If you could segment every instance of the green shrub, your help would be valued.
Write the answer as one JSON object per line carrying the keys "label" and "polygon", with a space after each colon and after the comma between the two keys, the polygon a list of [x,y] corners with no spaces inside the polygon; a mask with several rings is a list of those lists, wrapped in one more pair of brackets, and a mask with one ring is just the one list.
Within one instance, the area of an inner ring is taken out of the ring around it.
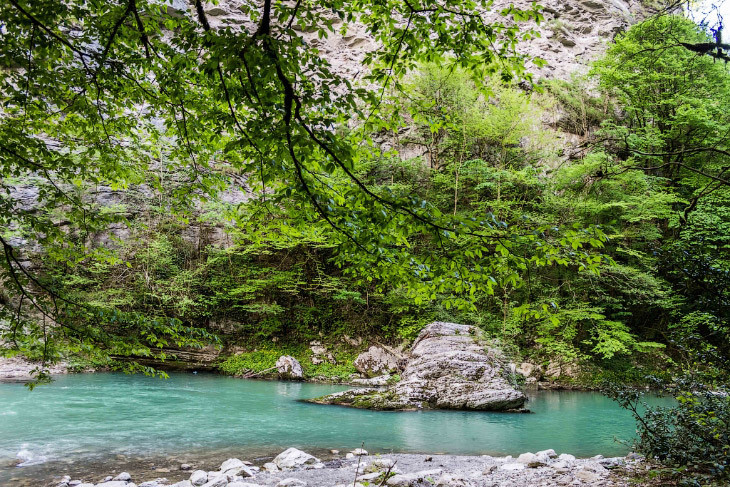
{"label": "green shrub", "polygon": [[673,407],[659,406],[649,407],[642,400],[639,391],[613,387],[607,389],[608,394],[624,408],[630,410],[637,421],[638,436],[634,446],[636,451],[670,468],[674,475],[683,481],[698,485],[714,480],[730,479],[730,391],[725,385],[710,389],[693,378],[686,378],[663,389],[677,401]]}

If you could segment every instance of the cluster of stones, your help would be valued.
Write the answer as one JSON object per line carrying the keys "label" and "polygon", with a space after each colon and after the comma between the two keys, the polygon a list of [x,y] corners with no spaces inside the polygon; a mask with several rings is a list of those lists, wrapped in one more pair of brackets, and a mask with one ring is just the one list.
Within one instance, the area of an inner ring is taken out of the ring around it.
{"label": "cluster of stones", "polygon": [[[611,470],[620,467],[629,468],[641,459],[637,456],[606,458],[599,456],[588,459],[578,459],[568,454],[557,455],[554,450],[546,450],[535,453],[524,453],[516,458],[508,457],[397,454],[369,455],[367,451],[359,448],[348,453],[342,458],[337,450],[330,451],[337,457],[326,462],[295,448],[289,448],[270,461],[259,467],[235,458],[227,460],[215,471],[194,470],[188,479],[175,483],[160,479],[143,482],[138,485],[133,482],[130,474],[125,472],[96,484],[82,482],[65,477],[56,487],[362,487],[375,486],[402,487],[494,487],[503,486],[526,487],[535,485],[548,486],[574,485],[579,486],[624,486],[630,481],[611,475]],[[182,470],[190,469],[190,465],[181,465]]]}

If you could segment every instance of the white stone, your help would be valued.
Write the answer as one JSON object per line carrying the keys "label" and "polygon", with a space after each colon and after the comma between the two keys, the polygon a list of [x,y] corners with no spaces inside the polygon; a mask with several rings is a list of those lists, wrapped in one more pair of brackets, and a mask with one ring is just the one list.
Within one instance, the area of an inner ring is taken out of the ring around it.
{"label": "white stone", "polygon": [[122,472],[112,479],[115,481],[130,481],[131,479],[131,475],[127,472]]}
{"label": "white stone", "polygon": [[409,487],[414,484],[418,484],[419,482],[426,481],[431,483],[435,483],[435,479],[441,475],[443,471],[440,469],[434,469],[432,470],[427,470],[415,473],[401,474],[396,475],[387,480],[387,485],[394,487]]}
{"label": "white stone", "polygon": [[515,471],[524,470],[527,466],[523,463],[507,463],[500,466],[500,470],[511,471]]}
{"label": "white stone", "polygon": [[299,379],[303,377],[303,370],[300,363],[292,356],[284,355],[285,356],[280,356],[275,365],[279,373],[282,377],[295,379]]}
{"label": "white stone", "polygon": [[570,462],[574,462],[576,459],[576,457],[570,454],[563,453],[558,456],[558,459],[563,461]]}
{"label": "white stone", "polygon": [[288,469],[304,465],[312,465],[320,462],[319,460],[313,456],[295,448],[289,448],[277,456],[273,461],[280,469]]}
{"label": "white stone", "polygon": [[301,479],[295,478],[285,478],[277,483],[277,487],[306,487],[307,483]]}
{"label": "white stone", "polygon": [[104,483],[97,484],[97,487],[136,487],[136,485],[132,483],[129,483],[125,481],[117,481],[111,480],[113,481],[102,482]]}
{"label": "white stone", "polygon": [[356,456],[364,456],[368,455],[368,452],[365,450],[361,448],[357,448],[350,452],[351,453]]}
{"label": "white stone", "polygon": [[267,462],[269,463],[265,463],[262,467],[264,471],[271,472],[276,472],[280,471],[280,470],[276,464],[272,462]]}
{"label": "white stone", "polygon": [[204,484],[208,481],[208,473],[204,471],[200,470],[195,470],[191,475],[189,479],[193,486],[200,486]]}
{"label": "white stone", "polygon": [[547,449],[549,450],[545,450],[539,451],[535,454],[539,457],[540,456],[546,456],[549,458],[554,459],[552,458],[557,458],[558,455],[556,454],[555,450],[551,449]]}
{"label": "white stone", "polygon": [[475,485],[469,480],[462,475],[456,474],[447,473],[442,476],[439,479],[436,483],[436,486],[441,487],[472,487]]}
{"label": "white stone", "polygon": [[170,486],[168,487],[193,487],[193,485],[191,481],[189,480],[184,480],[182,481],[177,483]]}
{"label": "white stone", "polygon": [[222,463],[220,467],[220,471],[223,472],[244,466],[244,463],[239,459],[235,458],[231,458]]}
{"label": "white stone", "polygon": [[202,486],[204,487],[226,487],[230,481],[226,475],[220,475],[212,479],[208,479],[210,480]]}
{"label": "white stone", "polygon": [[351,453],[347,453],[345,457],[347,459],[351,459],[355,458],[355,455]]}
{"label": "white stone", "polygon": [[521,454],[517,459],[517,462],[520,463],[526,464],[530,464],[538,461],[538,457],[536,454],[529,452]]}

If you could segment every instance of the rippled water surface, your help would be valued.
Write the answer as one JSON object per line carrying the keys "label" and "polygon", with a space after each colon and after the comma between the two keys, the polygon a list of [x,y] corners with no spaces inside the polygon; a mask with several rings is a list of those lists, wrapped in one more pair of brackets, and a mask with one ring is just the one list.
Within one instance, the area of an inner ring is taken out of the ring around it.
{"label": "rippled water surface", "polygon": [[[516,454],[550,448],[580,456],[625,454],[628,449],[614,439],[631,439],[635,425],[629,414],[599,394],[582,392],[539,392],[531,396],[528,406],[534,414],[518,414],[446,411],[378,412],[309,404],[298,400],[346,389],[340,386],[243,380],[214,375],[172,374],[168,380],[118,374],[102,373],[60,376],[50,385],[37,387],[33,392],[18,383],[0,383],[0,485],[12,478],[22,478],[37,472],[61,471],[69,465],[107,465],[144,457],[154,464],[173,463],[192,456],[236,454],[240,458],[271,454],[291,446],[314,451],[321,449],[352,449],[364,443],[367,450],[383,451],[467,454]],[[26,466],[16,467],[23,460]]]}

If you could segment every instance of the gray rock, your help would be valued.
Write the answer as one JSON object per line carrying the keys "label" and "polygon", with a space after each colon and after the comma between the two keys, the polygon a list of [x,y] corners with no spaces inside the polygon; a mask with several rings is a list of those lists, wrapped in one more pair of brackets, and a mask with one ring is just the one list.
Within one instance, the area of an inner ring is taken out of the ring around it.
{"label": "gray rock", "polygon": [[150,481],[142,482],[144,483],[139,484],[139,487],[159,487],[166,486],[168,482],[169,481],[165,478],[160,478]]}
{"label": "gray rock", "polygon": [[523,463],[505,463],[499,467],[500,470],[509,471],[515,471],[524,470],[527,466]]}
{"label": "gray rock", "polygon": [[182,481],[177,483],[170,486],[168,487],[193,487],[193,485],[191,481],[189,480],[184,480]]}
{"label": "gray rock", "polygon": [[109,481],[101,483],[96,485],[96,487],[137,487],[136,484],[129,482],[123,481],[119,481],[111,480],[113,481]]}
{"label": "gray rock", "polygon": [[277,487],[306,487],[307,483],[304,481],[297,478],[285,478],[277,483]]}
{"label": "gray rock", "polygon": [[355,360],[353,364],[358,371],[368,377],[372,377],[392,373],[396,373],[402,370],[404,363],[403,357],[399,356],[392,352],[382,347],[375,346],[371,346],[368,351],[359,355]]}
{"label": "gray rock", "polygon": [[240,459],[232,458],[227,460],[222,463],[219,470],[223,472],[237,468],[239,468],[246,465]]}
{"label": "gray rock", "polygon": [[256,484],[254,484],[242,481],[236,481],[229,483],[227,487],[261,487],[260,485]]}
{"label": "gray rock", "polygon": [[68,486],[71,487],[76,487],[82,484],[82,481],[80,480],[72,480],[68,482]]}
{"label": "gray rock", "polygon": [[195,470],[191,475],[189,479],[193,486],[200,486],[204,484],[208,481],[208,473],[204,471],[200,470]]}
{"label": "gray rock", "polygon": [[473,487],[475,484],[462,475],[456,474],[446,473],[440,477],[436,483],[436,486],[441,487]]}
{"label": "gray rock", "polygon": [[262,467],[263,470],[269,472],[276,472],[280,471],[280,470],[276,464],[272,462],[267,462],[269,463],[265,463]]}
{"label": "gray rock", "polygon": [[279,357],[275,365],[278,372],[282,378],[295,379],[301,379],[303,376],[303,370],[300,363],[293,357],[287,355]]}
{"label": "gray rock", "polygon": [[558,457],[558,456],[555,451],[556,450],[550,449],[547,450],[539,451],[536,454],[538,457],[545,456],[548,458],[553,459]]}
{"label": "gray rock", "polygon": [[181,470],[186,471],[191,469],[192,468],[191,465],[187,464],[181,464],[180,469]]}
{"label": "gray rock", "polygon": [[575,461],[576,459],[576,457],[570,454],[563,453],[558,456],[558,460],[566,461],[566,462],[570,463]]}
{"label": "gray rock", "polygon": [[422,330],[412,347],[410,359],[401,375],[401,381],[385,390],[375,389],[357,389],[334,394],[312,400],[317,403],[346,405],[361,408],[391,410],[403,410],[427,408],[436,409],[511,410],[520,409],[526,400],[524,393],[515,389],[508,381],[509,373],[498,350],[487,348],[482,332],[476,327],[435,321]]}
{"label": "gray rock", "polygon": [[123,472],[114,477],[113,480],[118,481],[130,481],[131,479],[131,475],[127,472]]}
{"label": "gray rock", "polygon": [[273,463],[277,465],[278,468],[283,469],[289,469],[301,466],[319,463],[319,460],[313,456],[295,448],[289,448],[274,458]]}
{"label": "gray rock", "polygon": [[520,455],[517,459],[517,462],[520,463],[526,464],[530,464],[534,463],[538,461],[538,457],[536,454],[528,452],[529,453],[524,453]]}
{"label": "gray rock", "polygon": [[230,481],[226,475],[220,475],[211,479],[209,478],[208,482],[203,485],[203,487],[226,487]]}
{"label": "gray rock", "polygon": [[351,453],[355,456],[367,456],[368,454],[369,453],[365,450],[361,448],[356,448],[349,453]]}
{"label": "gray rock", "polygon": [[437,481],[435,480],[444,472],[440,469],[435,469],[431,470],[428,470],[412,473],[396,475],[387,480],[386,484],[392,487],[415,487],[422,485],[426,482],[433,484]]}

